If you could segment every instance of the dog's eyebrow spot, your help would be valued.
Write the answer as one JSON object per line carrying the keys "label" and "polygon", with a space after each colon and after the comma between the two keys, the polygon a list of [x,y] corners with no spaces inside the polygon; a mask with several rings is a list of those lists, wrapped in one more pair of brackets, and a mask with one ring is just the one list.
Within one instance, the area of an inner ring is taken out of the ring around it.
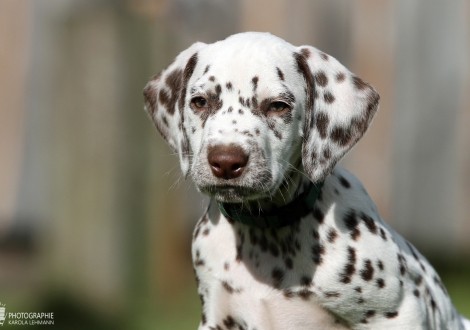
{"label": "dog's eyebrow spot", "polygon": [[280,79],[280,80],[284,81],[284,73],[278,68],[280,67],[276,67],[278,76]]}
{"label": "dog's eyebrow spot", "polygon": [[220,84],[217,84],[215,88],[215,90],[218,97],[221,93],[222,91],[221,85],[220,87]]}
{"label": "dog's eyebrow spot", "polygon": [[252,82],[251,80],[253,87],[253,92],[256,92],[258,85],[258,80],[259,80],[258,76],[254,76],[252,79]]}
{"label": "dog's eyebrow spot", "polygon": [[203,73],[204,74],[205,74],[209,71],[210,65],[207,65]]}
{"label": "dog's eyebrow spot", "polygon": [[296,100],[294,95],[290,90],[286,89],[283,93],[282,91],[279,95],[279,98],[285,101],[290,105],[292,106],[294,104]]}

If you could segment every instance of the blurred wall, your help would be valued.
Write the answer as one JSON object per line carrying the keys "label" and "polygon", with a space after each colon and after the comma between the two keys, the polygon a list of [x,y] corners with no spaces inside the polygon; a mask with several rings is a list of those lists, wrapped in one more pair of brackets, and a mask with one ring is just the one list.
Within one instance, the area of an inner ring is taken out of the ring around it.
{"label": "blurred wall", "polygon": [[396,67],[394,84],[395,90],[395,101],[393,121],[394,128],[392,153],[393,173],[393,224],[418,244],[435,253],[440,253],[449,256],[459,250],[469,251],[469,239],[462,239],[469,234],[470,209],[468,207],[469,196],[465,186],[470,174],[468,165],[462,170],[462,155],[468,155],[470,140],[462,141],[462,131],[469,131],[462,124],[466,119],[469,108],[465,101],[468,91],[469,67],[469,40],[468,18],[464,1],[455,1],[440,5],[430,6],[420,2],[399,1],[397,8]]}
{"label": "blurred wall", "polygon": [[411,1],[274,0],[130,0],[124,1],[58,0],[36,1],[5,0],[0,3],[0,288],[0,299],[6,297],[20,306],[39,299],[63,293],[103,314],[115,315],[124,310],[139,313],[177,303],[188,289],[194,290],[194,283],[189,251],[192,227],[208,201],[181,177],[177,159],[158,134],[143,110],[142,90],[149,78],[170,63],[177,54],[195,41],[214,42],[234,33],[252,30],[272,32],[296,45],[311,44],[335,57],[376,88],[381,95],[380,110],[371,129],[341,164],[360,178],[385,219],[397,230],[431,257],[469,261],[470,241],[470,161],[469,36],[469,2]]}

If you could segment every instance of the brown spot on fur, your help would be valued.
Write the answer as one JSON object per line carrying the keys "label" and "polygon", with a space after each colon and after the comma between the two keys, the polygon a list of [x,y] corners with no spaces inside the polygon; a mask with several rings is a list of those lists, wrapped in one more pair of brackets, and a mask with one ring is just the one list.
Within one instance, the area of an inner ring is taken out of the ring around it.
{"label": "brown spot on fur", "polygon": [[311,52],[308,48],[303,48],[302,47],[301,52],[308,60],[309,56],[310,58]]}
{"label": "brown spot on fur", "polygon": [[256,95],[257,94],[253,95],[251,99],[252,105],[252,106],[254,109],[258,108],[258,100]]}
{"label": "brown spot on fur", "polygon": [[253,87],[253,92],[256,92],[258,85],[259,78],[256,76],[255,75],[252,79],[252,82],[251,80]]}
{"label": "brown spot on fur", "polygon": [[385,316],[388,318],[396,318],[394,317],[398,316],[398,312],[396,311],[394,312],[389,312],[385,313]]}
{"label": "brown spot on fur", "polygon": [[365,214],[361,214],[361,217],[365,224],[368,229],[371,233],[376,235],[377,233],[377,227],[373,219],[367,215]]}
{"label": "brown spot on fur", "polygon": [[367,259],[364,262],[364,267],[360,272],[361,276],[364,281],[369,281],[373,278],[374,272],[374,268],[373,268],[371,260]]}
{"label": "brown spot on fur", "polygon": [[324,100],[325,102],[329,104],[333,103],[335,101],[335,97],[328,91],[327,91],[323,94]]}
{"label": "brown spot on fur", "polygon": [[387,237],[385,232],[383,228],[380,228],[380,235],[384,241],[387,241]]}
{"label": "brown spot on fur", "polygon": [[377,287],[381,289],[385,287],[385,282],[382,278],[378,278],[376,281]]}
{"label": "brown spot on fur", "polygon": [[303,300],[307,300],[313,293],[313,292],[306,289],[303,289],[298,292],[299,298],[300,296]]}
{"label": "brown spot on fur", "polygon": [[365,83],[362,79],[356,76],[354,76],[353,79],[353,83],[356,89],[361,90],[363,90],[369,86],[369,84]]}
{"label": "brown spot on fur", "polygon": [[306,83],[306,96],[307,94],[305,125],[304,130],[305,136],[303,137],[308,141],[310,129],[314,126],[312,115],[314,96],[313,78],[308,64],[306,58],[303,54],[295,53],[293,55],[296,63],[298,72],[302,74]]}
{"label": "brown spot on fur", "polygon": [[324,217],[324,213],[316,206],[315,206],[312,212],[312,213],[314,217],[320,224],[323,223]]}
{"label": "brown spot on fur", "polygon": [[285,275],[283,270],[277,267],[273,269],[271,275],[274,282],[275,283],[273,283],[276,288],[279,288],[281,285]]}
{"label": "brown spot on fur", "polygon": [[353,139],[352,133],[350,128],[344,128],[340,126],[336,126],[331,130],[330,137],[333,142],[334,142],[343,147],[349,144]]}
{"label": "brown spot on fur", "polygon": [[161,89],[159,93],[159,100],[162,105],[166,107],[167,111],[170,115],[173,115],[175,111],[175,106],[178,100],[180,88],[182,82],[183,76],[183,70],[178,69],[171,72],[165,79],[165,84],[170,90],[168,91]]}
{"label": "brown spot on fur", "polygon": [[328,84],[328,79],[327,77],[323,71],[319,71],[314,75],[315,81],[319,86],[324,87]]}
{"label": "brown spot on fur", "polygon": [[329,118],[327,114],[323,112],[320,112],[315,115],[315,125],[319,133],[321,138],[324,139],[327,137],[327,131],[329,123]]}
{"label": "brown spot on fur", "polygon": [[178,101],[179,111],[181,116],[181,120],[184,121],[183,111],[184,107],[184,102],[186,94],[187,86],[188,82],[194,71],[198,61],[198,53],[194,53],[189,59],[183,72],[183,80],[182,85],[183,87],[180,94],[179,103]]}
{"label": "brown spot on fur", "polygon": [[278,76],[282,82],[283,80],[284,82],[284,75],[282,71],[277,67],[276,66]]}
{"label": "brown spot on fur", "polygon": [[338,236],[338,235],[335,229],[333,228],[331,228],[327,235],[327,238],[329,243],[333,243],[336,239]]}
{"label": "brown spot on fur", "polygon": [[239,96],[239,102],[242,106],[246,106],[246,104],[244,98],[241,96]]}
{"label": "brown spot on fur", "polygon": [[310,286],[312,284],[312,280],[311,276],[306,276],[306,275],[301,277],[300,282],[302,286]]}
{"label": "brown spot on fur", "polygon": [[340,296],[340,293],[335,291],[329,291],[324,293],[325,295],[325,297],[330,298],[334,297],[335,298]]}
{"label": "brown spot on fur", "polygon": [[369,318],[374,316],[376,313],[376,311],[374,310],[369,310],[365,312],[365,317]]}
{"label": "brown spot on fur", "polygon": [[314,262],[318,265],[320,265],[322,262],[323,261],[322,256],[325,252],[325,250],[322,244],[318,243],[317,243],[313,245],[311,249],[312,254],[312,258]]}
{"label": "brown spot on fur", "polygon": [[348,254],[348,262],[345,266],[340,276],[340,280],[341,282],[346,284],[351,282],[351,278],[353,274],[354,274],[356,270],[355,266],[356,258],[356,251],[353,247],[349,246],[347,250]]}
{"label": "brown spot on fur", "polygon": [[342,186],[348,189],[349,188],[351,187],[350,183],[345,178],[341,176],[339,176],[339,180]]}
{"label": "brown spot on fur", "polygon": [[321,58],[326,61],[330,60],[329,59],[329,56],[328,55],[324,53],[320,53]]}
{"label": "brown spot on fur", "polygon": [[336,76],[336,80],[339,84],[340,83],[344,81],[346,77],[345,74],[340,72],[340,74],[339,72]]}
{"label": "brown spot on fur", "polygon": [[229,329],[231,329],[236,326],[236,323],[232,316],[228,315],[223,321],[224,325]]}

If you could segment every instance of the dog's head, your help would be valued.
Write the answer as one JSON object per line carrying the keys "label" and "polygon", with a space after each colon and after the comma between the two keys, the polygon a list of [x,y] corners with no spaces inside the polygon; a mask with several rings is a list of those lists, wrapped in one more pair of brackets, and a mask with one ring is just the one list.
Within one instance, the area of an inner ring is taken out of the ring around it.
{"label": "dog's head", "polygon": [[266,33],[240,33],[213,44],[196,43],[180,54],[166,69],[151,79],[144,90],[146,109],[160,133],[178,155],[183,173],[191,176],[199,190],[225,202],[238,202],[269,196],[280,187],[292,167],[302,168],[313,182],[324,180],[339,160],[350,150],[366,131],[377,110],[379,97],[372,87],[350,72],[334,58],[310,46],[295,47],[281,39]]}

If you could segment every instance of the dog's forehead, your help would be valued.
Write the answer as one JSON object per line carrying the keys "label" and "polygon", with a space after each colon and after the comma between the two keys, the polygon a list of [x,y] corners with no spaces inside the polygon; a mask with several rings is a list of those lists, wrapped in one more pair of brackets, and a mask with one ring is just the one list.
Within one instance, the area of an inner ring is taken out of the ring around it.
{"label": "dog's forehead", "polygon": [[243,33],[228,38],[210,45],[200,51],[198,58],[202,73],[223,80],[230,80],[231,83],[245,83],[256,77],[260,85],[271,84],[278,80],[283,80],[292,76],[296,77],[298,74],[294,55],[296,51],[295,47],[281,39],[266,33]]}

